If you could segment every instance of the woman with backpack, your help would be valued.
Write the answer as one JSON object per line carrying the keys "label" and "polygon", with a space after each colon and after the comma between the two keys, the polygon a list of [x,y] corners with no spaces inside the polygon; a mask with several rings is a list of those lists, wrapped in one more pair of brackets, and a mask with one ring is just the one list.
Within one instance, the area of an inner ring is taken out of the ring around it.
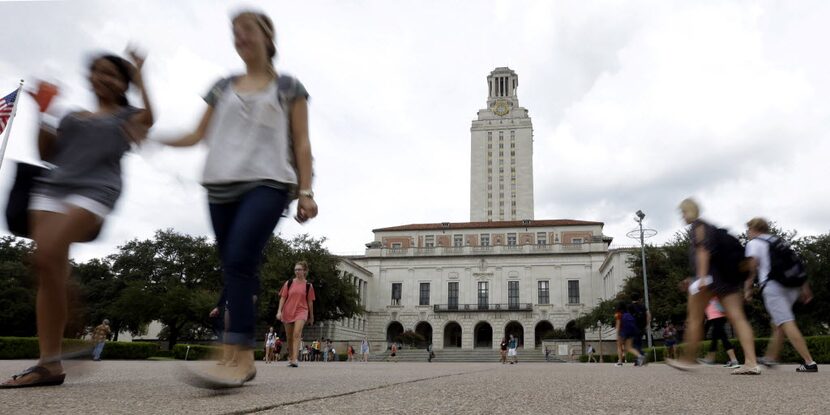
{"label": "woman with backpack", "polygon": [[305,324],[312,325],[314,321],[313,310],[313,304],[315,297],[313,286],[307,281],[308,265],[305,261],[298,261],[294,267],[295,278],[286,281],[279,293],[280,299],[276,319],[284,323],[287,339],[286,344],[289,354],[289,367],[297,368],[299,344]]}
{"label": "woman with backpack", "polygon": [[[756,375],[761,373],[756,360],[753,331],[747,320],[743,309],[744,305],[741,289],[745,279],[739,268],[740,264],[728,261],[732,256],[730,247],[736,242],[729,239],[734,237],[704,221],[700,217],[700,208],[694,200],[689,198],[682,201],[679,207],[684,220],[690,227],[690,258],[692,267],[695,273],[695,280],[687,279],[684,284],[689,293],[687,307],[687,326],[684,336],[685,347],[679,360],[667,359],[665,363],[679,370],[692,370],[696,368],[696,359],[700,342],[703,336],[703,323],[705,309],[711,299],[717,297],[723,306],[732,326],[736,331],[745,356],[745,363],[743,367],[734,369],[731,374],[742,375]],[[742,248],[738,242],[739,258],[743,257]]]}
{"label": "woman with backpack", "polygon": [[[73,243],[91,241],[97,236],[104,222],[113,209],[122,192],[121,158],[131,147],[144,139],[147,131],[155,121],[141,73],[144,57],[135,52],[130,52],[132,63],[118,56],[105,54],[93,58],[89,64],[89,79],[98,107],[93,111],[74,112],[62,118],[57,128],[42,124],[38,138],[38,148],[42,160],[56,166],[35,179],[31,189],[28,210],[29,235],[35,242],[32,264],[37,283],[36,320],[40,356],[36,364],[1,384],[0,388],[12,388],[61,385],[65,378],[61,361],[63,335],[67,320],[67,282],[70,277],[69,249]],[[126,94],[131,85],[141,93],[144,109],[129,105]]]}
{"label": "woman with backpack", "polygon": [[[299,81],[276,71],[272,61],[276,57],[275,32],[271,19],[263,13],[246,11],[232,17],[234,47],[247,68],[246,73],[217,81],[205,98],[208,106],[195,132],[167,144],[175,146],[191,146],[203,141],[209,146],[203,177],[203,185],[207,189],[210,215],[222,264],[229,319],[224,347],[238,351],[240,365],[234,369],[223,367],[211,374],[200,376],[208,387],[239,387],[256,375],[253,357],[256,307],[250,300],[260,287],[259,268],[264,248],[294,195],[298,196],[296,220],[302,223],[316,216],[317,208],[312,190],[312,158],[308,132],[307,105],[308,93]],[[296,344],[290,342],[294,361],[296,366]],[[294,289],[303,290],[302,284]]]}

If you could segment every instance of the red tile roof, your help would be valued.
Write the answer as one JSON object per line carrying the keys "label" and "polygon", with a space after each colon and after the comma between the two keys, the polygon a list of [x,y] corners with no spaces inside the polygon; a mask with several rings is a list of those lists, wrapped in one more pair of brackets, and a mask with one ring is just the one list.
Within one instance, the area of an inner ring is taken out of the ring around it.
{"label": "red tile roof", "polygon": [[452,223],[448,222],[442,223],[413,224],[374,229],[373,232],[402,231],[439,230],[452,229],[476,229],[499,228],[539,227],[558,226],[579,226],[604,225],[604,222],[587,221],[567,219],[552,219],[554,220],[504,221],[478,222],[468,222]]}

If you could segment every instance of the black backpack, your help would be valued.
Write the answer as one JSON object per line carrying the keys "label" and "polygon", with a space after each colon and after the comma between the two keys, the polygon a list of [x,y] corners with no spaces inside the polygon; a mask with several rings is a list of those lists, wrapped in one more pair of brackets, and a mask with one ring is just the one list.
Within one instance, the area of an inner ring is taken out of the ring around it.
{"label": "black backpack", "polygon": [[631,313],[635,320],[638,329],[642,331],[646,328],[647,324],[646,311],[644,306],[638,303],[631,304]]}
{"label": "black backpack", "polygon": [[710,266],[718,271],[720,276],[725,280],[735,282],[743,282],[748,278],[749,274],[748,260],[745,255],[745,248],[737,238],[732,235],[725,229],[713,227],[712,233],[713,241],[713,248],[711,254]]}
{"label": "black backpack", "polygon": [[774,236],[768,239],[763,239],[769,244],[770,271],[767,277],[787,287],[801,287],[807,280],[806,268],[801,258],[792,249],[791,245],[785,240]]}

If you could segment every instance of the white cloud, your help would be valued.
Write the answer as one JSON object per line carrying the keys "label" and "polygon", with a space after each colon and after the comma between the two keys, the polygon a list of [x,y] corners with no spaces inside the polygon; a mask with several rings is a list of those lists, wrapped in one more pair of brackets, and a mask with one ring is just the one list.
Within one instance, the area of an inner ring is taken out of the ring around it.
{"label": "white cloud", "polygon": [[[320,217],[303,227],[288,219],[279,226],[285,236],[305,232],[329,238],[328,247],[337,252],[359,252],[372,237],[371,228],[409,223],[469,220],[469,124],[486,100],[485,76],[496,66],[509,66],[519,73],[521,104],[529,109],[535,126],[536,217],[602,220],[617,243],[628,243],[623,234],[633,227],[632,212],[646,210],[648,225],[661,231],[655,241],[667,240],[681,226],[674,207],[684,196],[697,195],[712,220],[737,229],[749,215],[763,214],[803,233],[826,233],[830,186],[815,178],[827,176],[828,103],[830,58],[822,52],[829,6],[819,2],[567,2],[266,2],[253,2],[273,16],[278,31],[279,69],[298,76],[312,93],[310,116]],[[243,69],[231,43],[229,14],[239,6],[234,2],[170,1],[0,3],[0,15],[8,16],[6,33],[18,34],[0,57],[0,91],[12,90],[20,77],[60,79],[64,105],[93,105],[84,80],[87,53],[101,49],[119,52],[132,41],[149,51],[146,76],[159,118],[153,134],[162,136],[193,129],[204,107],[200,97],[216,78]],[[159,149],[149,146],[124,159],[126,190],[100,241],[75,250],[78,259],[109,253],[128,238],[150,236],[155,229],[170,227],[193,234],[211,235],[204,194],[198,184],[204,149]],[[8,152],[11,158],[32,158],[36,120],[31,103],[23,103]],[[7,162],[0,176],[0,193],[5,194],[12,172]]]}

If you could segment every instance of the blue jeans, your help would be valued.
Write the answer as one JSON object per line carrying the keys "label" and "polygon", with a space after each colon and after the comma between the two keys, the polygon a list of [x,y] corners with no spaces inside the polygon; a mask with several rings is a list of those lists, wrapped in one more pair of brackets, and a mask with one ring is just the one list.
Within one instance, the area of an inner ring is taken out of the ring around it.
{"label": "blue jeans", "polygon": [[99,360],[105,344],[105,340],[100,342],[96,343],[93,350],[93,360]]}
{"label": "blue jeans", "polygon": [[259,273],[263,251],[289,201],[286,191],[264,186],[259,186],[242,195],[236,202],[217,204],[211,203],[209,208],[223,270],[224,289],[229,320],[224,337],[224,343],[255,348],[256,305],[253,297],[258,294],[260,286]]}

